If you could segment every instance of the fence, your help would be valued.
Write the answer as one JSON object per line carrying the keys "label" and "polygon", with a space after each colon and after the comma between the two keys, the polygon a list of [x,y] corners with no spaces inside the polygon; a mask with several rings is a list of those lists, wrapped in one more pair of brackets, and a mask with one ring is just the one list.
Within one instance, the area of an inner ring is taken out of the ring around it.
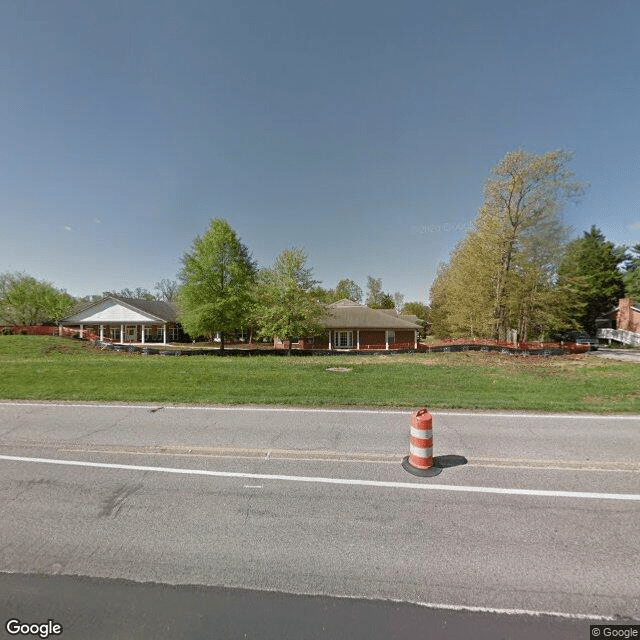
{"label": "fence", "polygon": [[614,341],[633,346],[640,346],[640,333],[623,330],[617,330],[610,328],[603,328],[597,330],[597,337],[603,339],[616,340]]}

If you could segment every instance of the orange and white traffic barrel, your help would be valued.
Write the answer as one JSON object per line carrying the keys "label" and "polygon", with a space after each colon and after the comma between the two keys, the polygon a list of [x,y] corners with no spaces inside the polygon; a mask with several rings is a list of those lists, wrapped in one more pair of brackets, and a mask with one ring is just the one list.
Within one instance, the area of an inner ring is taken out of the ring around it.
{"label": "orange and white traffic barrel", "polygon": [[423,476],[434,476],[439,474],[442,470],[439,466],[434,466],[433,451],[432,417],[428,410],[424,408],[413,413],[411,417],[410,443],[409,448],[410,454],[403,459],[402,464],[403,468],[414,475]]}

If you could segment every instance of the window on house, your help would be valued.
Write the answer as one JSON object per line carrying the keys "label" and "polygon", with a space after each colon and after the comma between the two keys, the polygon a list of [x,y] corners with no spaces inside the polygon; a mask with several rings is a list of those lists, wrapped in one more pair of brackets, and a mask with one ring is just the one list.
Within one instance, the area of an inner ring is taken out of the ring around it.
{"label": "window on house", "polygon": [[395,331],[391,330],[388,330],[387,333],[387,340],[389,344],[390,344],[395,342]]}
{"label": "window on house", "polygon": [[115,327],[110,327],[110,338],[113,340],[119,340],[120,338],[120,329]]}
{"label": "window on house", "polygon": [[351,348],[353,345],[353,340],[352,331],[335,331],[335,346],[338,348]]}

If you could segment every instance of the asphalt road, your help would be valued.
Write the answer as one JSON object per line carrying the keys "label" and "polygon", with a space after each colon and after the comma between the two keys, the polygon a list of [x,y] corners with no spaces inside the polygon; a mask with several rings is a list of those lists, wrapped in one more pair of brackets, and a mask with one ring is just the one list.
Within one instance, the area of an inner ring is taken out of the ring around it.
{"label": "asphalt road", "polygon": [[0,403],[0,571],[61,579],[74,576],[185,587],[241,589],[280,594],[282,608],[295,593],[327,598],[345,597],[377,602],[387,599],[421,607],[420,611],[487,614],[495,621],[527,611],[560,614],[544,619],[581,624],[588,634],[586,619],[640,618],[640,416],[561,416],[433,411],[435,456],[461,456],[469,462],[447,468],[436,478],[416,478],[401,469],[400,460],[408,451],[409,413],[401,412],[334,411],[136,406],[57,405],[42,403]]}

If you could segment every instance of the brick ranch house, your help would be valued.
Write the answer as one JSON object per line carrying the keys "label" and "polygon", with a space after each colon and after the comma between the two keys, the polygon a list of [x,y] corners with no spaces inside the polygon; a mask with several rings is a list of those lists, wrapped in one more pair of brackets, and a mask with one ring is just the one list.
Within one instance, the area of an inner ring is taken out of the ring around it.
{"label": "brick ranch house", "polygon": [[[327,306],[327,315],[322,319],[322,323],[327,329],[327,335],[323,336],[292,338],[292,348],[307,349],[365,350],[418,349],[418,336],[423,327],[415,316],[402,316],[393,310],[376,310],[347,299],[343,299]],[[273,347],[282,349],[290,347],[287,340],[276,338]]]}
{"label": "brick ranch house", "polygon": [[82,338],[92,334],[100,339],[118,343],[144,344],[150,342],[166,344],[168,342],[179,341],[184,335],[182,329],[177,320],[176,311],[172,305],[166,302],[127,298],[116,296],[108,296],[60,320],[59,325],[61,332],[63,327],[76,328]]}

